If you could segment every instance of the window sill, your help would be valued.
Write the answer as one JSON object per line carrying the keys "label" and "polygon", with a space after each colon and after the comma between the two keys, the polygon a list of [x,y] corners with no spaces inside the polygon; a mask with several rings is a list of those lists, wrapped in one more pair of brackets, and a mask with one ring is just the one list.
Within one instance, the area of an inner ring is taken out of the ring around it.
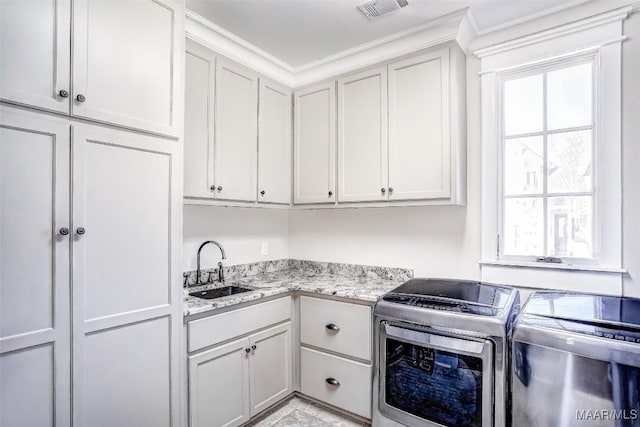
{"label": "window sill", "polygon": [[478,262],[481,265],[488,265],[521,268],[546,269],[557,270],[583,271],[588,272],[621,274],[628,273],[626,269],[614,267],[609,267],[597,265],[579,264],[560,264],[536,262],[517,261],[497,260],[483,260]]}

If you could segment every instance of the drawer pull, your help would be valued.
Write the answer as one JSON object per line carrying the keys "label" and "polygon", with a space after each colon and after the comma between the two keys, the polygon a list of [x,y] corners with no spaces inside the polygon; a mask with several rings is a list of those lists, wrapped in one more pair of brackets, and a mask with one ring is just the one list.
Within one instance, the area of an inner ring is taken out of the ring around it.
{"label": "drawer pull", "polygon": [[336,325],[332,323],[325,325],[326,329],[328,330],[336,333],[340,331],[340,328]]}
{"label": "drawer pull", "polygon": [[325,380],[327,384],[337,387],[340,386],[340,382],[334,378],[333,378],[330,377]]}

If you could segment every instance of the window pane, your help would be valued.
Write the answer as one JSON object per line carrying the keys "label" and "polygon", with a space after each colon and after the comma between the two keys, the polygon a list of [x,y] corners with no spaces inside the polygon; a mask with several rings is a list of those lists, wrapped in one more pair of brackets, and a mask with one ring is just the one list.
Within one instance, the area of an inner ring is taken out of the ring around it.
{"label": "window pane", "polygon": [[504,253],[510,255],[539,255],[544,253],[544,226],[543,203],[542,198],[513,198],[504,200]]}
{"label": "window pane", "polygon": [[549,253],[554,256],[565,257],[592,258],[592,248],[592,227],[593,213],[591,196],[578,196],[576,197],[549,197],[548,202],[548,233]]}
{"label": "window pane", "polygon": [[592,64],[588,63],[551,72],[547,76],[547,100],[548,130],[559,129],[588,125],[592,124]]}
{"label": "window pane", "polygon": [[592,188],[592,130],[548,135],[548,189],[549,193],[570,192],[590,192]]}
{"label": "window pane", "polygon": [[504,191],[506,195],[535,194],[543,192],[543,139],[540,135],[539,137],[533,137],[505,140],[504,157]]}
{"label": "window pane", "polygon": [[543,78],[541,74],[524,78],[509,80],[504,83],[504,105],[505,127],[505,135],[515,135],[543,131]]}

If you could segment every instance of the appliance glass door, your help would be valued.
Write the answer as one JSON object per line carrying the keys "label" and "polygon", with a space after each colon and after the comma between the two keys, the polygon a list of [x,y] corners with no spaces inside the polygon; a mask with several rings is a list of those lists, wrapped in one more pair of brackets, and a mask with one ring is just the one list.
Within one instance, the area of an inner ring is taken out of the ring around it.
{"label": "appliance glass door", "polygon": [[492,421],[493,386],[492,343],[487,340],[438,335],[420,330],[410,329],[382,322],[380,345],[381,369],[380,411],[389,417],[407,425],[423,425],[428,424],[455,427],[489,426]]}

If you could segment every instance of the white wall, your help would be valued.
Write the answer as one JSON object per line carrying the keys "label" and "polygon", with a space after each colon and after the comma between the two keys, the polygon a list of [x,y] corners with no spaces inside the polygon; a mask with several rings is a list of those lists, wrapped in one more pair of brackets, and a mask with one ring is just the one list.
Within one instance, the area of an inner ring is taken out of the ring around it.
{"label": "white wall", "polygon": [[[288,211],[284,209],[270,209],[199,206],[185,206],[183,211],[184,221],[183,237],[184,241],[183,256],[183,270],[196,270],[196,255],[199,245],[206,240],[215,240],[222,244],[226,252],[227,259],[224,263],[228,265],[288,258]],[[215,267],[220,259],[220,251],[212,244],[203,249],[201,259],[202,268],[208,268]],[[265,256],[261,255],[261,246],[263,242],[268,244],[269,255]]]}
{"label": "white wall", "polygon": [[635,13],[624,22],[624,33],[630,38],[623,43],[622,67],[623,71],[622,88],[623,95],[622,104],[623,166],[623,264],[629,273],[625,278],[623,284],[623,291],[626,296],[640,297],[640,165],[640,21],[640,13]]}

